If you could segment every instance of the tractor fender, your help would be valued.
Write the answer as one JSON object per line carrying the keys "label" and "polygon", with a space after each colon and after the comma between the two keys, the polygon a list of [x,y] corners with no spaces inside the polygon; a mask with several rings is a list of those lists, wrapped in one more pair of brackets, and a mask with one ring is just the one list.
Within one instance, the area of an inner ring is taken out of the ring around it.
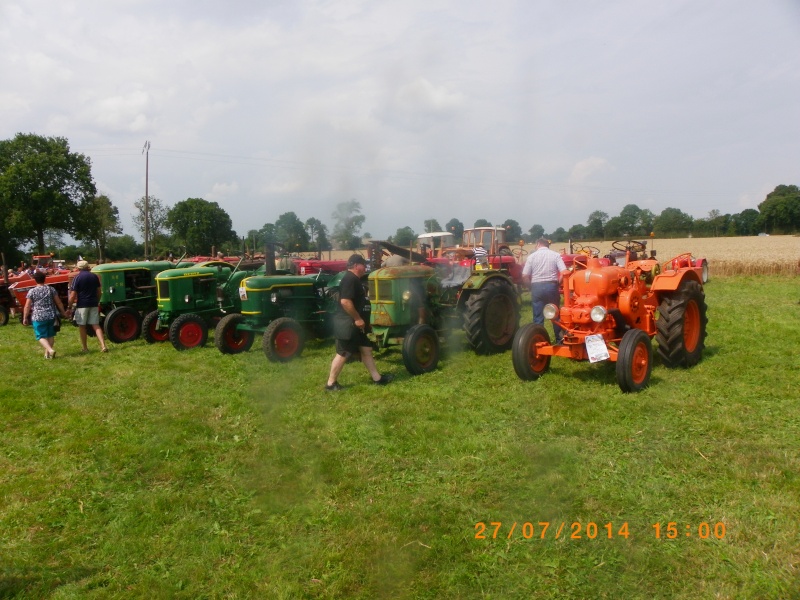
{"label": "tractor fender", "polygon": [[670,292],[677,291],[685,281],[695,281],[702,286],[702,282],[698,274],[693,269],[681,269],[677,270],[663,271],[654,278],[650,288],[651,292]]}

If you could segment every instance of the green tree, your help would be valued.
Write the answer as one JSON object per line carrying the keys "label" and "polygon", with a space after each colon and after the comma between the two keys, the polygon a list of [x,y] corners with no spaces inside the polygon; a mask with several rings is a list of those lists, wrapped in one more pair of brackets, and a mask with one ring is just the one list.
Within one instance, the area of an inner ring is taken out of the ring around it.
{"label": "green tree", "polygon": [[83,235],[82,224],[78,218],[85,206],[97,194],[92,176],[90,159],[82,154],[70,152],[68,141],[64,138],[18,133],[13,139],[0,141],[0,212],[3,216],[4,224],[0,231],[4,238],[0,240],[0,247],[3,251],[10,250],[12,241],[33,241],[41,254],[45,250],[44,232],[49,229],[58,229],[77,237]]}
{"label": "green tree", "polygon": [[106,246],[106,257],[110,260],[130,260],[143,255],[143,244],[138,243],[131,235],[122,235],[120,236],[111,236],[107,239]]}
{"label": "green tree", "polygon": [[586,233],[587,227],[582,224],[575,224],[569,229],[568,233],[571,240],[577,240],[575,241],[585,240],[587,237]]}
{"label": "green tree", "polygon": [[521,228],[519,224],[516,220],[512,219],[507,219],[502,225],[506,231],[506,238],[507,242],[512,243],[517,243],[522,237],[522,232]]}
{"label": "green tree", "polygon": [[569,234],[562,228],[564,227],[559,227],[552,233],[547,236],[552,242],[566,242],[569,238]]}
{"label": "green tree", "polygon": [[746,209],[739,213],[732,215],[731,220],[733,227],[733,235],[747,236],[756,235],[759,231],[759,225],[760,213],[754,209]]}
{"label": "green tree", "polygon": [[288,212],[279,216],[275,224],[275,231],[278,242],[282,243],[288,252],[296,252],[305,251],[310,247],[309,236],[304,223],[298,218],[294,212]]}
{"label": "green tree", "polygon": [[305,226],[308,232],[311,246],[315,251],[331,250],[331,244],[327,237],[328,233],[327,227],[319,220],[313,217],[312,217],[305,221]]}
{"label": "green tree", "polygon": [[[167,225],[168,211],[159,199],[151,195],[147,199],[148,229],[148,248],[144,248],[144,254],[152,257],[155,253],[156,243],[164,237]],[[136,230],[141,234],[143,241],[145,236],[145,197],[142,197],[134,202],[135,212],[132,219]]]}
{"label": "green tree", "polygon": [[446,225],[446,230],[454,235],[457,243],[460,243],[463,237],[464,226],[462,222],[456,218],[452,218]]}
{"label": "green tree", "polygon": [[109,236],[113,234],[122,234],[122,228],[120,224],[118,210],[106,195],[98,195],[89,201],[79,217],[84,222],[83,227],[85,233],[81,238],[84,243],[93,245],[99,262],[103,262],[106,257],[106,248]]}
{"label": "green tree", "polygon": [[491,222],[485,219],[477,219],[474,224],[473,227],[477,228],[480,227],[488,227],[492,226]]}
{"label": "green tree", "polygon": [[332,215],[334,222],[334,227],[332,236],[334,241],[340,248],[348,250],[353,250],[357,248],[361,245],[361,240],[358,235],[365,221],[365,216],[361,214],[361,206],[359,202],[355,200],[338,203]]}
{"label": "green tree", "polygon": [[393,243],[399,246],[407,247],[415,241],[417,237],[417,235],[411,227],[408,226],[398,229],[393,237],[392,236]]}
{"label": "green tree", "polygon": [[211,251],[212,247],[221,247],[236,240],[236,235],[232,228],[232,221],[226,212],[215,202],[210,202],[200,198],[190,198],[178,203],[168,211],[166,224],[176,239],[186,247],[189,252],[202,254]]}
{"label": "green tree", "polygon": [[758,206],[761,216],[761,222],[766,233],[792,233],[800,230],[800,188],[795,185],[779,185],[771,192],[767,196]]}
{"label": "green tree", "polygon": [[528,230],[529,238],[529,242],[534,242],[538,239],[544,237],[545,232],[544,227],[539,224],[535,224]]}
{"label": "green tree", "polygon": [[278,241],[277,239],[276,228],[274,224],[270,223],[266,223],[259,231],[261,244],[261,248],[258,249],[263,251],[263,245],[266,243],[274,243]]}
{"label": "green tree", "polygon": [[602,211],[597,210],[592,212],[589,216],[585,233],[587,239],[600,240],[604,240],[604,229],[605,225],[609,219],[609,215]]}
{"label": "green tree", "polygon": [[655,220],[654,227],[655,233],[661,237],[674,237],[686,235],[692,230],[693,219],[691,216],[676,208],[669,207],[663,210]]}
{"label": "green tree", "polygon": [[433,232],[442,231],[442,229],[439,223],[436,219],[429,219],[424,221],[424,231],[427,233]]}

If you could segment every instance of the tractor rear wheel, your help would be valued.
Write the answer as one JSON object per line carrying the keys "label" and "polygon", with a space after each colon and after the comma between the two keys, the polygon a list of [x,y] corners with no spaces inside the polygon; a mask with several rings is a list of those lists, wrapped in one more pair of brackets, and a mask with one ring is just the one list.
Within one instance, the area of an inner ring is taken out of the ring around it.
{"label": "tractor rear wheel", "polygon": [[224,354],[236,354],[249,351],[254,341],[255,337],[253,331],[238,330],[237,326],[244,322],[244,316],[237,313],[227,315],[220,320],[215,329],[214,342],[218,350]]}
{"label": "tractor rear wheel", "polygon": [[175,349],[180,351],[206,345],[208,334],[208,328],[206,322],[197,314],[190,313],[190,314],[179,315],[169,328],[169,338]]}
{"label": "tractor rear wheel", "polygon": [[403,360],[407,370],[413,375],[417,375],[434,371],[437,367],[440,355],[439,339],[437,333],[431,326],[424,324],[418,324],[408,330],[403,340],[402,352]]}
{"label": "tractor rear wheel", "polygon": [[695,281],[685,281],[677,292],[665,294],[659,306],[659,317],[656,324],[657,332],[658,353],[664,365],[669,368],[695,366],[701,359],[706,336],[707,316],[707,307],[704,293],[699,283]]}
{"label": "tractor rear wheel", "polygon": [[285,316],[270,323],[265,332],[262,342],[262,348],[267,358],[273,362],[288,362],[301,354],[304,347],[304,336],[302,327],[294,320]]}
{"label": "tractor rear wheel", "polygon": [[114,309],[106,315],[104,325],[105,337],[114,343],[122,343],[136,340],[140,336],[142,319],[140,313],[136,310],[128,306],[122,306]]}
{"label": "tractor rear wheel", "polygon": [[510,348],[519,323],[519,309],[516,295],[513,286],[501,278],[495,278],[486,282],[481,289],[472,292],[466,302],[464,316],[464,329],[469,342],[477,354],[486,354],[503,351]]}
{"label": "tractor rear wheel", "polygon": [[550,355],[542,355],[537,352],[537,345],[543,343],[550,345],[550,339],[549,334],[543,326],[530,323],[520,328],[514,337],[512,347],[512,362],[516,373],[521,380],[536,380],[549,369],[551,357]]}
{"label": "tractor rear wheel", "polygon": [[0,305],[0,326],[6,326],[9,320],[9,312],[7,307],[3,305]]}
{"label": "tractor rear wheel", "polygon": [[648,386],[652,368],[652,344],[650,338],[642,329],[629,329],[623,336],[619,345],[616,366],[616,374],[617,382],[621,390],[626,393],[640,391]]}
{"label": "tractor rear wheel", "polygon": [[169,339],[169,328],[164,327],[160,329],[156,329],[159,315],[158,309],[146,314],[142,322],[142,334],[146,342],[151,344],[164,342]]}

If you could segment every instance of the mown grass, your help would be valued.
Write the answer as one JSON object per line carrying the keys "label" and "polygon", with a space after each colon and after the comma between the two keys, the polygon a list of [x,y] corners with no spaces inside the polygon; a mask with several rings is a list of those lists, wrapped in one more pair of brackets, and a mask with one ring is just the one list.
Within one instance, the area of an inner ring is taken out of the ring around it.
{"label": "mown grass", "polygon": [[[580,364],[554,359],[551,372],[537,382],[524,383],[515,377],[509,355],[474,357],[457,334],[437,372],[414,378],[405,373],[399,351],[383,353],[378,366],[398,377],[389,387],[372,386],[361,364],[348,365],[340,379],[347,389],[333,395],[322,390],[333,350],[329,342],[310,342],[301,360],[284,366],[268,363],[260,351],[226,357],[211,346],[178,354],[170,345],[148,346],[142,341],[112,347],[111,353],[80,355],[76,332],[68,328],[57,338],[58,359],[45,362],[30,329],[14,323],[0,330],[0,355],[6,376],[0,387],[0,491],[0,598],[800,598],[800,408],[796,396],[800,377],[800,287],[794,278],[718,278],[706,287],[710,321],[707,353],[697,368],[672,371],[656,365],[650,388],[634,396],[619,392],[611,365]],[[596,522],[601,530],[595,539],[569,539],[570,524]],[[698,539],[698,524],[725,523],[725,539]],[[678,540],[656,539],[652,523],[678,522]],[[497,539],[475,539],[477,522],[502,522]],[[523,538],[522,523],[534,523],[535,537]],[[539,521],[552,522],[545,539],[539,539]],[[611,540],[603,526],[613,522]],[[627,522],[628,538],[617,534]],[[685,537],[687,523],[696,534]]]}

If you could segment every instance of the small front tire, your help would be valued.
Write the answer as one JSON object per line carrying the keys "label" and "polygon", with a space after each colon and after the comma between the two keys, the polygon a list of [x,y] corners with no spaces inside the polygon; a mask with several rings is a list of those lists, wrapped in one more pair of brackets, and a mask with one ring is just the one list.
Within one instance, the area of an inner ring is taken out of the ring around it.
{"label": "small front tire", "polygon": [[528,324],[517,330],[512,343],[512,360],[515,371],[519,378],[527,381],[539,379],[549,369],[551,356],[540,354],[536,349],[543,344],[550,345],[549,333],[542,325]]}
{"label": "small front tire", "polygon": [[104,330],[106,338],[115,344],[119,343],[123,343],[136,340],[140,336],[142,320],[140,313],[136,310],[128,306],[120,306],[110,311],[106,316],[104,323]]}
{"label": "small front tire", "polygon": [[408,330],[403,340],[402,352],[403,360],[407,370],[413,375],[418,375],[434,371],[437,367],[440,355],[440,348],[438,335],[433,328],[425,324],[418,324]]}
{"label": "small front tire", "polygon": [[146,342],[150,344],[166,342],[169,338],[169,328],[165,327],[159,329],[157,328],[159,315],[158,309],[146,314],[142,322],[142,334]]}
{"label": "small front tire", "polygon": [[220,320],[215,329],[214,342],[217,349],[224,354],[236,354],[249,351],[255,339],[254,333],[250,331],[237,329],[238,325],[244,322],[244,316],[237,313],[227,315]]}
{"label": "small front tire", "polygon": [[289,362],[301,354],[304,347],[304,340],[303,329],[294,319],[283,317],[271,322],[264,334],[262,342],[262,348],[267,358],[273,362]]}
{"label": "small front tire", "polygon": [[648,386],[651,374],[653,353],[651,339],[642,329],[630,329],[625,333],[620,341],[616,366],[616,376],[619,387],[625,393],[640,391]]}
{"label": "small front tire", "polygon": [[169,338],[176,350],[181,351],[206,345],[208,335],[208,327],[204,320],[197,314],[190,313],[178,316],[169,328]]}

